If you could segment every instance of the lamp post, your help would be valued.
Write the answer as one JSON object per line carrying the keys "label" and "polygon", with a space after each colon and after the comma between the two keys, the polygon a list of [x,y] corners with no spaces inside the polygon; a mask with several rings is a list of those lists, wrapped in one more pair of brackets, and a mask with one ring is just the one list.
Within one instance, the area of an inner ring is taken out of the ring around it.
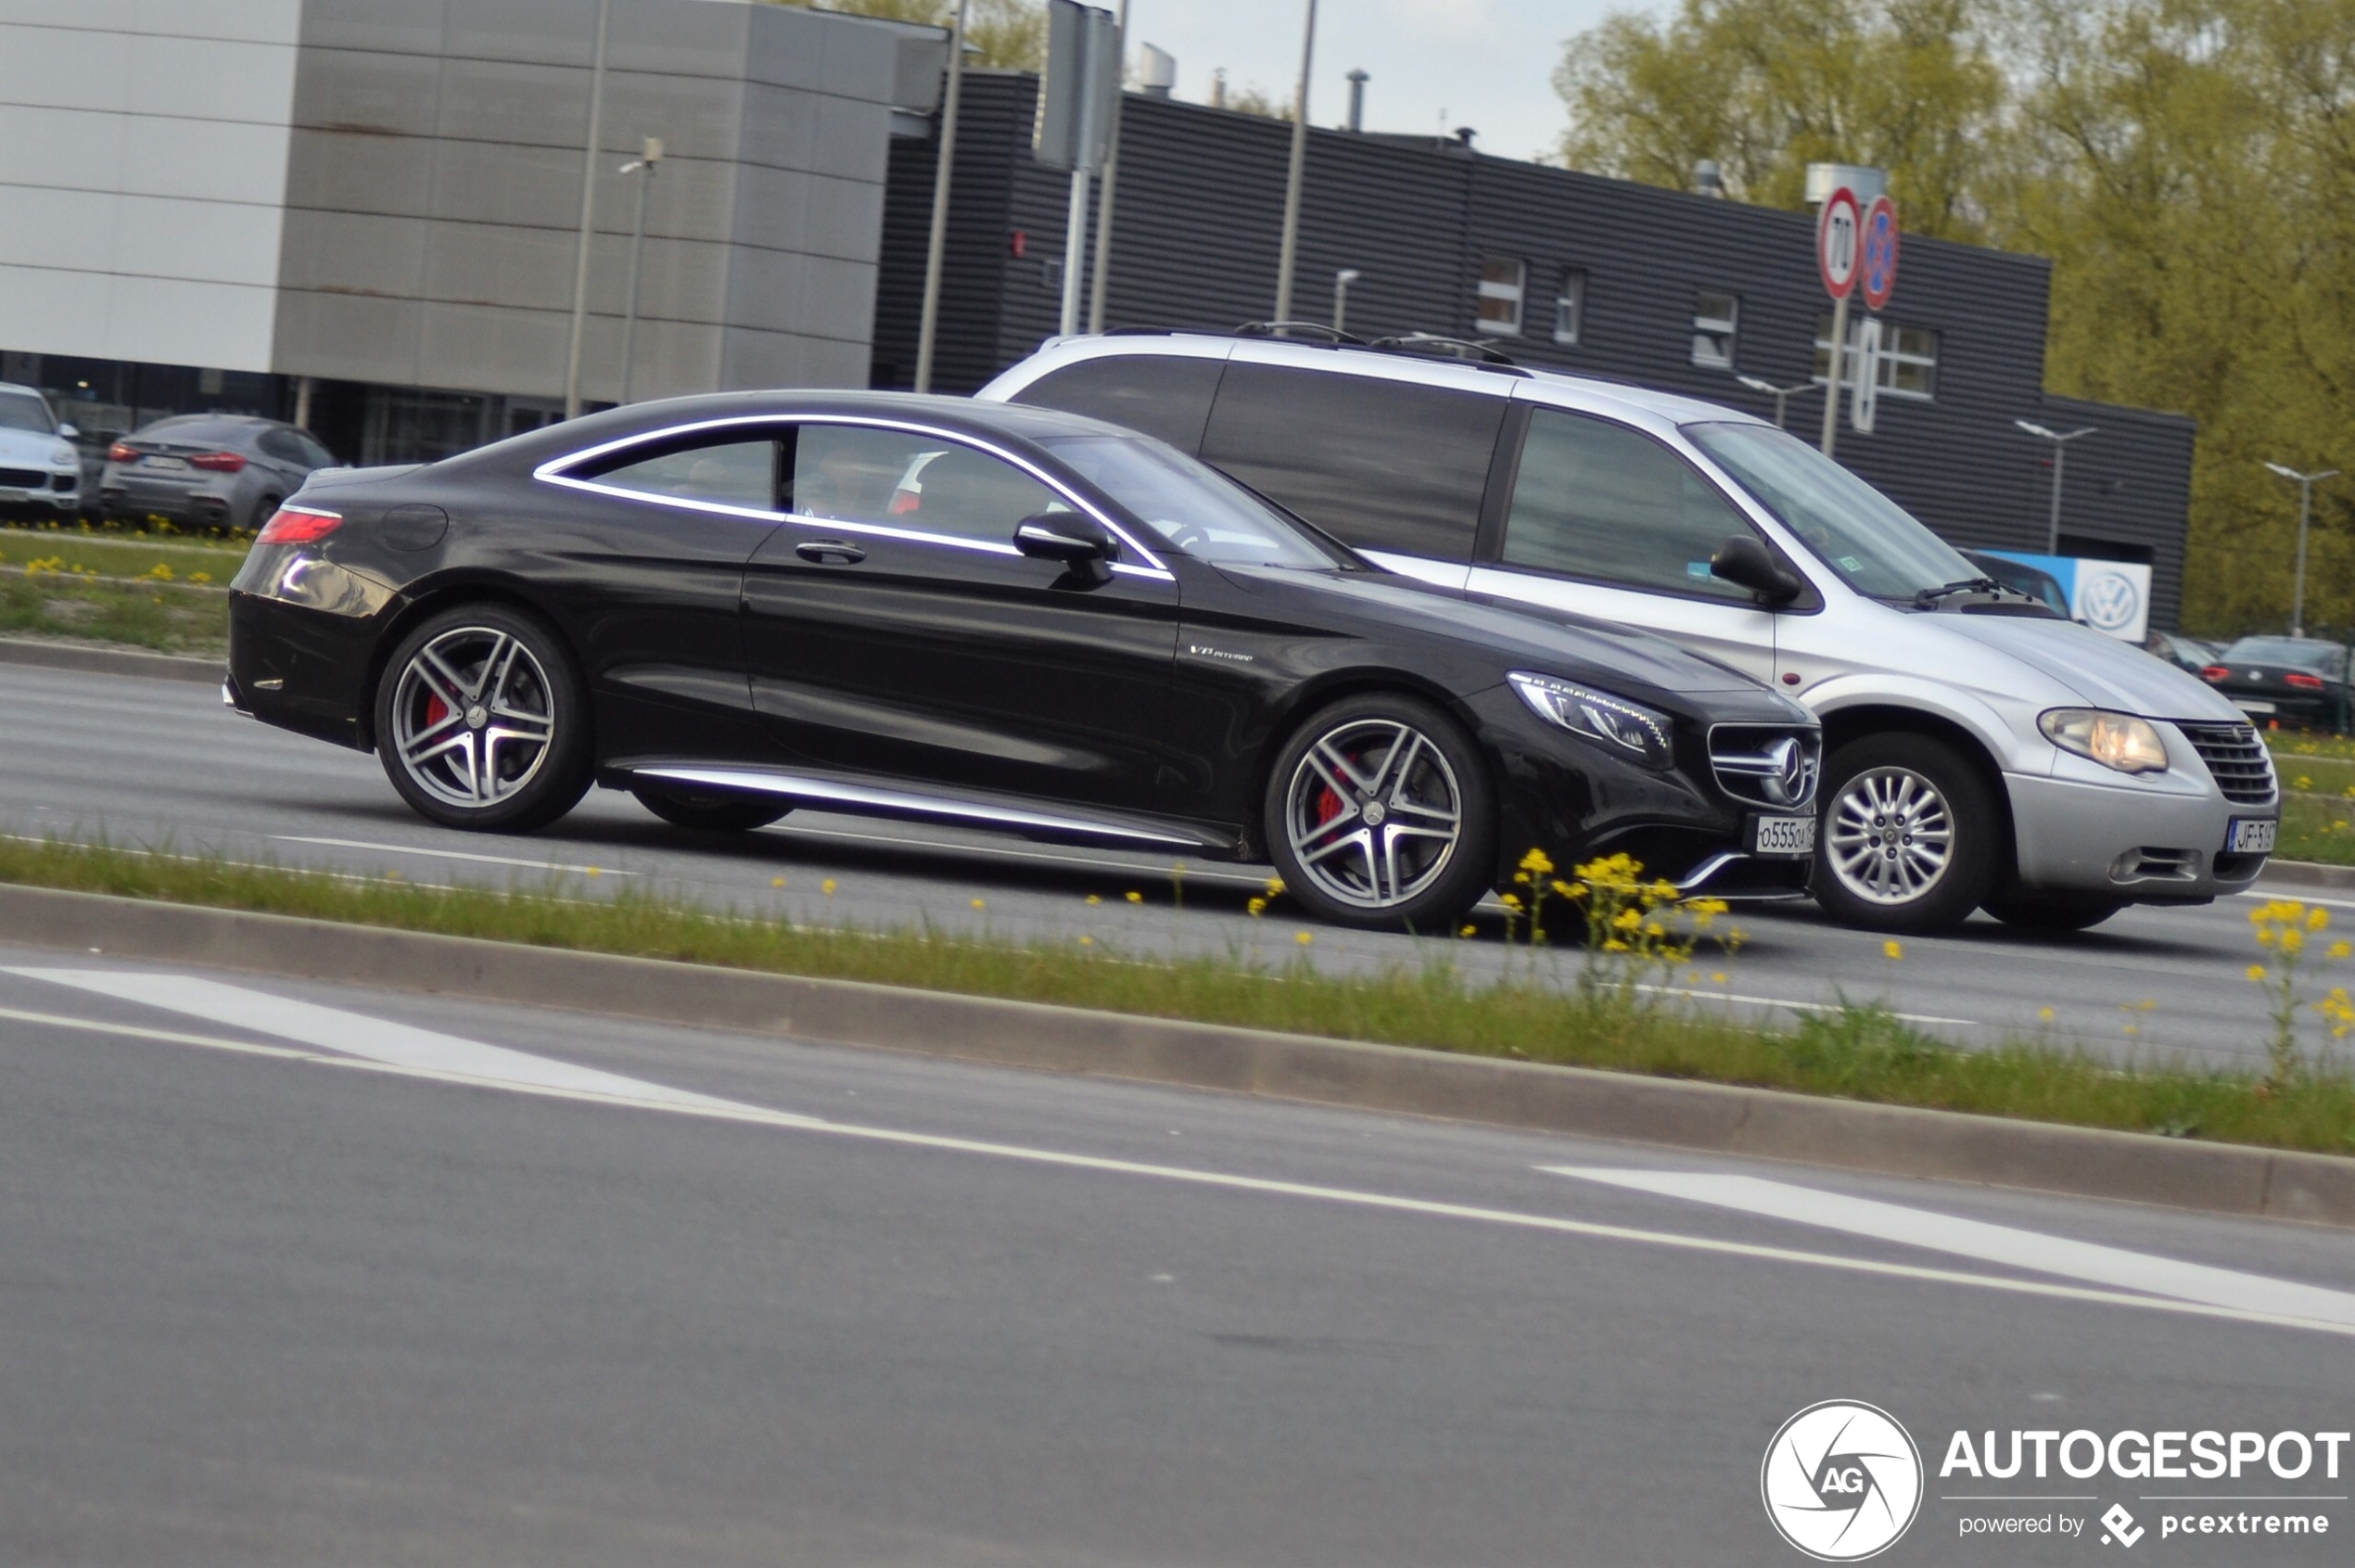
{"label": "lamp post", "polygon": [[611,0],[600,0],[592,63],[591,97],[565,389],[566,418],[578,417],[581,406],[579,386],[591,247],[593,224],[596,160],[600,154],[603,101],[605,78]]}
{"label": "lamp post", "polygon": [[2284,465],[2266,461],[2263,465],[2275,474],[2298,483],[2300,490],[2300,508],[2297,548],[2294,600],[2291,636],[2303,637],[2303,598],[2305,583],[2311,490],[2315,483],[2337,475],[2337,470],[2301,473]]}
{"label": "lamp post", "polygon": [[661,138],[650,137],[644,139],[642,158],[620,167],[619,173],[640,175],[632,247],[623,347],[619,402],[630,403],[634,366],[634,347],[638,321],[643,255],[648,198],[651,184],[664,151]]}
{"label": "lamp post", "polygon": [[1344,330],[1347,296],[1350,286],[1362,278],[1363,274],[1357,268],[1339,269],[1334,275],[1334,297],[1332,325],[1337,333]]}
{"label": "lamp post", "polygon": [[963,55],[967,43],[967,26],[970,0],[960,0],[948,44],[946,84],[941,115],[916,363],[912,382],[915,392],[929,392],[936,348],[937,320],[942,288],[946,237],[959,118]]}
{"label": "lamp post", "polygon": [[1279,275],[1273,320],[1279,324],[1291,320],[1307,126],[1308,99],[1318,0],[1306,0],[1302,64],[1296,92],[1280,248]]}
{"label": "lamp post", "polygon": [[2066,443],[2097,432],[2095,427],[2083,427],[2063,435],[2031,421],[2015,418],[2016,427],[2031,435],[2053,443],[2054,477],[2051,497],[2047,555],[2058,556],[2058,538]]}
{"label": "lamp post", "polygon": [[1772,397],[1775,401],[1775,423],[1777,428],[1784,428],[1788,397],[1812,389],[1814,381],[1797,384],[1789,387],[1777,387],[1768,381],[1747,375],[1736,375],[1738,383],[1750,389]]}
{"label": "lamp post", "polygon": [[[1104,164],[1101,175],[1094,258],[1087,318],[1088,334],[1101,335],[1104,329],[1125,82],[1116,82],[1108,93],[1111,108]],[[1125,74],[1128,27],[1129,0],[1121,0],[1115,23],[1114,71]]]}

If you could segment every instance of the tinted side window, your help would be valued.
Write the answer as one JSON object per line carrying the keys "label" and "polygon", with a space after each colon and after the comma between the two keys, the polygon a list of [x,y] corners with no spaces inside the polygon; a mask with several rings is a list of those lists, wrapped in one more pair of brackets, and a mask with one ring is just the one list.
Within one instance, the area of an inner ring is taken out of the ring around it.
{"label": "tinted side window", "polygon": [[1608,421],[1553,410],[1534,410],[1516,475],[1502,555],[1506,563],[1639,587],[1749,601],[1750,592],[1710,575],[1708,562],[1727,535],[1750,530],[1748,523],[1699,473],[1667,448],[1636,430]]}
{"label": "tinted side window", "polygon": [[775,505],[775,440],[768,438],[751,440],[735,438],[666,448],[654,456],[637,457],[630,453],[620,454],[618,463],[594,475],[603,483],[657,497],[703,501],[769,511]]}
{"label": "tinted side window", "polygon": [[291,431],[273,427],[262,430],[256,439],[256,444],[261,453],[270,457],[294,465],[306,463],[306,454],[301,444]]}
{"label": "tinted side window", "polygon": [[1155,355],[1122,355],[1088,360],[1050,373],[1015,396],[1013,402],[1088,415],[1162,440],[1190,454],[1199,454],[1225,361]]}
{"label": "tinted side window", "polygon": [[1010,545],[1016,528],[1025,519],[1050,510],[1069,510],[1042,482],[995,457],[934,436],[859,427],[814,425],[801,428],[796,445],[792,509],[798,515],[877,524]]}
{"label": "tinted side window", "polygon": [[1468,560],[1507,400],[1478,393],[1361,376],[1234,363],[1220,385],[1201,455],[1354,546],[1458,561]]}

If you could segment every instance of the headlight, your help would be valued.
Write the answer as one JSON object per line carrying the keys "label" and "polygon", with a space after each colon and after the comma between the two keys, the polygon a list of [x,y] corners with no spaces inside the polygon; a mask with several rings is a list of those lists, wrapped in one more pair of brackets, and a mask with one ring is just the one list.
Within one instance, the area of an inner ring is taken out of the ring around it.
{"label": "headlight", "polygon": [[70,443],[60,441],[52,450],[50,461],[54,464],[61,465],[78,465],[79,460],[77,450]]}
{"label": "headlight", "polygon": [[1547,676],[1517,670],[1508,677],[1524,702],[1542,718],[1653,768],[1666,769],[1673,760],[1669,721],[1664,715],[1618,697]]}
{"label": "headlight", "polygon": [[2129,774],[2163,771],[2170,766],[2165,745],[2154,726],[2140,718],[2095,709],[2061,708],[2044,712],[2038,720],[2042,733],[2058,747],[2091,759],[2111,769]]}

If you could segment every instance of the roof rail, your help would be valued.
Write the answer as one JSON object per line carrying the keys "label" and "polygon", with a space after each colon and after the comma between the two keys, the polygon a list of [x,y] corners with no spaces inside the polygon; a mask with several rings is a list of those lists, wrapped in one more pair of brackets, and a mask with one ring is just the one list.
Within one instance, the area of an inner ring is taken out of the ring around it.
{"label": "roof rail", "polygon": [[1474,361],[1490,365],[1516,367],[1516,362],[1488,343],[1427,333],[1417,332],[1377,338],[1365,345],[1378,350],[1428,353]]}
{"label": "roof rail", "polygon": [[1233,329],[1233,336],[1256,338],[1290,336],[1297,334],[1317,337],[1335,344],[1349,346],[1366,346],[1367,340],[1326,324],[1304,321],[1262,322],[1244,323]]}

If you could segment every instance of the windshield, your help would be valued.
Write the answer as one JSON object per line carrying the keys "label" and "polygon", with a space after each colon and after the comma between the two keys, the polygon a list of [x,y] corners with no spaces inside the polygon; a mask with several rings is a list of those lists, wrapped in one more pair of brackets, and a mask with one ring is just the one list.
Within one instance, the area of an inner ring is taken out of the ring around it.
{"label": "windshield", "polygon": [[1329,569],[1345,563],[1254,496],[1210,467],[1157,440],[1139,437],[1088,435],[1046,438],[1039,443],[1139,518],[1167,545],[1199,560],[1212,563]]}
{"label": "windshield", "polygon": [[1856,592],[1876,598],[1910,601],[1918,593],[1986,575],[1878,491],[1788,432],[1759,424],[1707,423],[1683,427],[1686,434]]}
{"label": "windshield", "polygon": [[45,435],[54,434],[56,427],[45,401],[36,396],[21,393],[0,393],[0,429],[27,431]]}
{"label": "windshield", "polygon": [[2344,657],[2341,645],[2315,639],[2257,636],[2236,641],[2223,655],[2225,662],[2282,664],[2316,669],[2335,668]]}

